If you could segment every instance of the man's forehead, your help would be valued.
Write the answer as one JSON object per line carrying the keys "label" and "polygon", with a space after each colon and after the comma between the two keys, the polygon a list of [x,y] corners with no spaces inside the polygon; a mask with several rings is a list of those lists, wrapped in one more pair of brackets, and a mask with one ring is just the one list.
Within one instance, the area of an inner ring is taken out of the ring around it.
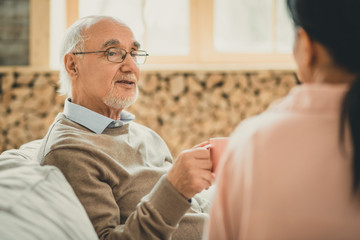
{"label": "man's forehead", "polygon": [[[117,39],[111,39],[107,40],[103,43],[102,48],[105,48],[113,46],[118,46],[122,45],[121,41]],[[133,47],[140,48],[140,43],[136,41],[133,41],[132,44]]]}
{"label": "man's forehead", "polygon": [[94,24],[88,28],[85,32],[86,38],[85,42],[93,42],[93,43],[97,42],[96,45],[100,45],[99,47],[120,46],[125,45],[139,48],[140,46],[139,42],[135,41],[132,31],[126,26],[120,23],[116,22],[106,19],[107,20],[102,20]]}

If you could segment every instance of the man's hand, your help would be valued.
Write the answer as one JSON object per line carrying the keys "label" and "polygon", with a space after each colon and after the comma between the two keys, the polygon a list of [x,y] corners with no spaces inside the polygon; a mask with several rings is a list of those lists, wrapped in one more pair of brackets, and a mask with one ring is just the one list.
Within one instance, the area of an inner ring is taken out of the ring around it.
{"label": "man's hand", "polygon": [[210,159],[210,154],[209,150],[203,147],[198,147],[200,148],[195,148],[181,152],[178,157],[173,166],[167,174],[167,178],[172,185],[186,198],[189,199],[201,191],[210,187],[213,181],[213,175],[211,171],[212,167],[212,163]]}

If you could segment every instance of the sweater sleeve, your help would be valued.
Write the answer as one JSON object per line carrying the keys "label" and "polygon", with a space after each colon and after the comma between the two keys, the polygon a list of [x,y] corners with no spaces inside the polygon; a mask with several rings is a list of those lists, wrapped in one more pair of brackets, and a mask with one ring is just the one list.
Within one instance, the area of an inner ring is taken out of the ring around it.
{"label": "sweater sleeve", "polygon": [[170,184],[165,176],[161,177],[148,195],[144,196],[132,213],[129,216],[124,224],[120,224],[120,209],[114,197],[112,188],[106,180],[108,173],[102,167],[98,161],[94,161],[94,157],[88,152],[77,149],[67,149],[58,149],[50,151],[45,157],[44,164],[57,166],[63,173],[73,188],[77,196],[85,208],[100,239],[169,239],[177,228],[180,221],[190,207],[190,203]]}

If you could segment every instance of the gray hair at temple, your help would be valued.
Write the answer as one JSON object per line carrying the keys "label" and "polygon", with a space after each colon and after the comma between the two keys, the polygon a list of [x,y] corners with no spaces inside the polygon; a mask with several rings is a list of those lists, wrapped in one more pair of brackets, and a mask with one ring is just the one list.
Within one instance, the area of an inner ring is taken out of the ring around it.
{"label": "gray hair at temple", "polygon": [[[127,27],[130,28],[120,20],[116,18],[108,16],[103,16],[97,15],[99,16],[87,16],[79,19],[71,26],[66,30],[62,43],[60,50],[60,74],[59,83],[60,87],[59,91],[61,95],[66,95],[71,98],[72,94],[72,83],[70,78],[66,70],[64,60],[65,55],[72,52],[80,52],[84,51],[84,47],[85,37],[83,34],[85,30],[89,28],[92,25],[104,19],[108,19]],[[82,58],[82,55],[77,56]]]}

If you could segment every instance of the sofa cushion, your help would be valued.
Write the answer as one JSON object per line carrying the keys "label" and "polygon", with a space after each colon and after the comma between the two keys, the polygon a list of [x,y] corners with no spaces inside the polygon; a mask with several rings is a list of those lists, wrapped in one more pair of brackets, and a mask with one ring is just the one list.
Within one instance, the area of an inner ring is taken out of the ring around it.
{"label": "sofa cushion", "polygon": [[89,239],[98,239],[94,229],[83,207],[63,175],[60,170],[53,166],[40,166],[38,162],[34,157],[41,142],[37,141],[26,145],[17,150],[10,150],[5,152],[0,155],[0,191],[1,195],[0,202],[0,239]]}
{"label": "sofa cushion", "polygon": [[3,170],[10,168],[14,168],[18,166],[20,166],[32,164],[39,164],[37,160],[37,151],[40,147],[42,141],[40,138],[39,140],[35,140],[30,142],[23,145],[18,149],[13,149],[5,151],[0,155],[0,171]]}

